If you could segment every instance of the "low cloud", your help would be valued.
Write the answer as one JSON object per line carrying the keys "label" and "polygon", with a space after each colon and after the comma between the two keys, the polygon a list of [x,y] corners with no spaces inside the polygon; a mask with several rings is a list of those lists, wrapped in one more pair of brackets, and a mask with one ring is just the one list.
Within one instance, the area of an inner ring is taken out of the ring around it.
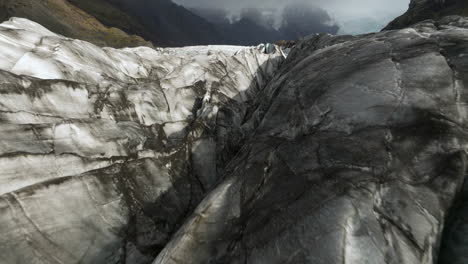
{"label": "low cloud", "polygon": [[[363,32],[371,29],[378,30],[381,25],[385,25],[393,18],[403,13],[408,7],[410,0],[304,0],[202,0],[173,0],[177,3],[189,8],[216,10],[222,10],[229,19],[252,18],[253,12],[268,13],[268,17],[262,16],[260,21],[267,19],[267,24],[271,22],[273,16],[274,26],[278,29],[282,24],[285,9],[287,14],[292,14],[286,10],[292,6],[296,6],[300,5],[307,6],[306,12],[315,11],[309,15],[319,16],[310,20],[311,25],[317,29],[326,32],[334,32],[333,24],[338,24],[342,29],[340,32],[346,33],[345,27],[350,23],[357,25],[364,24],[362,21],[375,21],[375,24],[365,24],[362,30]],[[284,17],[284,20],[288,20],[292,22],[294,19]],[[352,28],[359,33],[359,28]],[[325,18],[330,21],[324,21]],[[305,21],[304,17],[301,21]]]}
{"label": "low cloud", "polygon": [[[237,28],[241,31],[244,30],[246,33],[258,26],[257,30],[259,34],[264,34],[263,38],[270,40],[291,39],[297,39],[315,33],[325,33],[336,34],[340,28],[326,10],[311,4],[295,2],[288,5],[280,9],[270,8],[255,8],[251,7],[242,9],[238,13],[234,14],[225,9],[219,8],[209,8],[205,7],[197,8],[191,8],[190,10],[209,21],[217,25],[223,25],[226,30]],[[242,34],[238,34],[235,38],[242,38]]]}
{"label": "low cloud", "polygon": [[281,31],[286,35],[286,39],[295,39],[314,33],[324,33],[337,34],[339,27],[329,14],[324,9],[305,3],[296,3],[286,6],[283,11]]}

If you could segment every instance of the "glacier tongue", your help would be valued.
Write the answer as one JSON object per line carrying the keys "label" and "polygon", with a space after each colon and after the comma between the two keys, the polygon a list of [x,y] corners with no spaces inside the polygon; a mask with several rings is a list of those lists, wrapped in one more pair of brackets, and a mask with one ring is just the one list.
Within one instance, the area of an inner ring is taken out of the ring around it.
{"label": "glacier tongue", "polygon": [[250,104],[276,71],[284,59],[280,49],[262,45],[256,47],[210,46],[163,49],[139,48],[123,49],[101,48],[89,43],[60,36],[29,20],[18,18],[0,24],[0,180],[0,248],[3,263],[114,263],[121,258],[133,263],[150,262],[180,225],[183,220],[217,181],[222,162],[216,153],[226,149],[225,153],[234,153],[242,134],[239,129]]}

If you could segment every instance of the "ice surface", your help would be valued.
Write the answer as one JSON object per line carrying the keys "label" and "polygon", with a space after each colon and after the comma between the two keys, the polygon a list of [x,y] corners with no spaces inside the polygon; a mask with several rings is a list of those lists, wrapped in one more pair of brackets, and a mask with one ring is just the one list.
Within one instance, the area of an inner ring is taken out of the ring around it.
{"label": "ice surface", "polygon": [[[131,215],[143,205],[171,197],[179,197],[177,202],[168,209],[160,208],[155,211],[176,210],[170,213],[176,221],[191,205],[191,197],[183,194],[192,192],[193,177],[199,177],[206,188],[217,181],[215,156],[218,148],[223,148],[228,135],[214,140],[216,134],[204,132],[228,117],[216,117],[219,110],[234,102],[252,100],[254,95],[245,93],[250,89],[261,89],[278,68],[284,58],[277,47],[273,53],[265,54],[265,47],[212,46],[160,49],[142,47],[121,49],[101,48],[90,43],[60,36],[29,20],[18,18],[0,24],[0,169],[0,250],[3,263],[106,263],[119,256],[125,226],[129,224]],[[235,114],[239,120],[246,110],[246,105]],[[168,234],[157,233],[158,238]],[[188,168],[194,168],[196,176]]]}

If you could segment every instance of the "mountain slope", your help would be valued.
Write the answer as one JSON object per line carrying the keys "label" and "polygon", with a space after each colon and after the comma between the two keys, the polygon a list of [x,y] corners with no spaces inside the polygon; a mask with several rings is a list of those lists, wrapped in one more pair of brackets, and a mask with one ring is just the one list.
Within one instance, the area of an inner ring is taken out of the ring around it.
{"label": "mountain slope", "polygon": [[[130,33],[139,35],[151,41],[159,46],[178,46],[226,43],[222,35],[215,26],[204,19],[194,14],[180,5],[175,4],[170,0],[70,0],[72,3],[98,18],[103,23],[109,26],[114,26],[122,29]],[[106,6],[110,6],[114,9],[117,9],[129,16],[132,20],[137,22],[138,26],[130,26],[130,24],[122,23],[117,13],[108,12]]]}
{"label": "mountain slope", "polygon": [[214,25],[169,0],[137,0],[133,1],[127,0],[0,0],[0,20],[3,21],[15,16],[27,18],[39,23],[53,31],[71,38],[82,39],[101,46],[122,47],[148,46],[152,45],[149,41],[158,46],[178,46],[226,43],[225,39]]}
{"label": "mountain slope", "polygon": [[227,11],[222,9],[198,8],[191,8],[190,11],[205,19],[217,27],[219,32],[223,35],[223,41],[224,41],[230,44],[239,45],[257,45],[260,43],[272,43],[284,39],[284,35],[270,25],[262,25],[261,21],[254,21],[262,18],[262,14],[259,12],[251,11],[255,13],[248,15],[242,14],[237,21],[229,21]]}
{"label": "mountain slope", "polygon": [[[228,20],[226,11],[222,11],[218,14],[217,10],[205,9],[211,14],[207,14],[205,10],[188,9],[175,3],[171,0],[0,0],[0,20],[6,20],[13,16],[28,18],[39,23],[55,32],[71,38],[82,39],[101,46],[122,47],[149,46],[153,45],[164,47],[217,44],[246,45],[256,45],[260,43],[273,42],[283,39],[296,39],[314,33],[336,33],[338,28],[326,12],[307,5],[301,6],[292,5],[285,9],[284,17],[284,24],[278,29],[265,21],[273,18],[264,15],[259,10],[253,9],[243,14],[239,20],[233,22]],[[213,15],[217,17],[217,21],[211,21]]]}
{"label": "mountain slope", "polygon": [[464,0],[411,0],[411,2],[408,11],[388,24],[383,30],[400,29],[424,20],[429,19],[438,19],[445,16],[452,15],[457,15],[468,16],[468,1]]}
{"label": "mountain slope", "polygon": [[[123,47],[146,46],[151,46],[151,44],[140,37],[128,34],[116,27],[108,27],[102,24],[99,20],[68,2],[67,0],[0,0],[0,21],[8,20],[11,17],[15,16],[20,17],[24,17],[41,24],[53,31],[68,37],[86,40],[101,46]],[[118,13],[117,17],[123,21],[128,21],[127,17],[123,13]],[[116,10],[110,8],[108,10]]]}
{"label": "mountain slope", "polygon": [[227,33],[225,37],[229,42],[238,45],[256,45],[259,43],[273,43],[279,40],[284,39],[284,36],[278,31],[272,28],[267,28],[260,25],[253,21],[248,18],[243,18],[233,23],[216,24],[223,32]]}

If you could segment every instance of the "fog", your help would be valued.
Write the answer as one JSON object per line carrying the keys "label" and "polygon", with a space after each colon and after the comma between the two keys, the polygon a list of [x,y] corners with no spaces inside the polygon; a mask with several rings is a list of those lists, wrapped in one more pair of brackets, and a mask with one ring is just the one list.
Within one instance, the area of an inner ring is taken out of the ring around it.
{"label": "fog", "polygon": [[317,18],[309,20],[316,23],[314,27],[328,26],[336,24],[340,29],[340,33],[364,33],[372,31],[376,31],[380,29],[393,19],[406,11],[410,0],[172,0],[175,2],[188,8],[195,9],[216,10],[224,10],[229,19],[235,20],[247,15],[245,10],[250,10],[247,16],[251,17],[252,10],[256,9],[268,17],[267,23],[273,23],[277,29],[283,22],[285,14],[284,10],[289,6],[298,6],[295,4],[301,4],[315,10],[310,14],[314,13]]}

